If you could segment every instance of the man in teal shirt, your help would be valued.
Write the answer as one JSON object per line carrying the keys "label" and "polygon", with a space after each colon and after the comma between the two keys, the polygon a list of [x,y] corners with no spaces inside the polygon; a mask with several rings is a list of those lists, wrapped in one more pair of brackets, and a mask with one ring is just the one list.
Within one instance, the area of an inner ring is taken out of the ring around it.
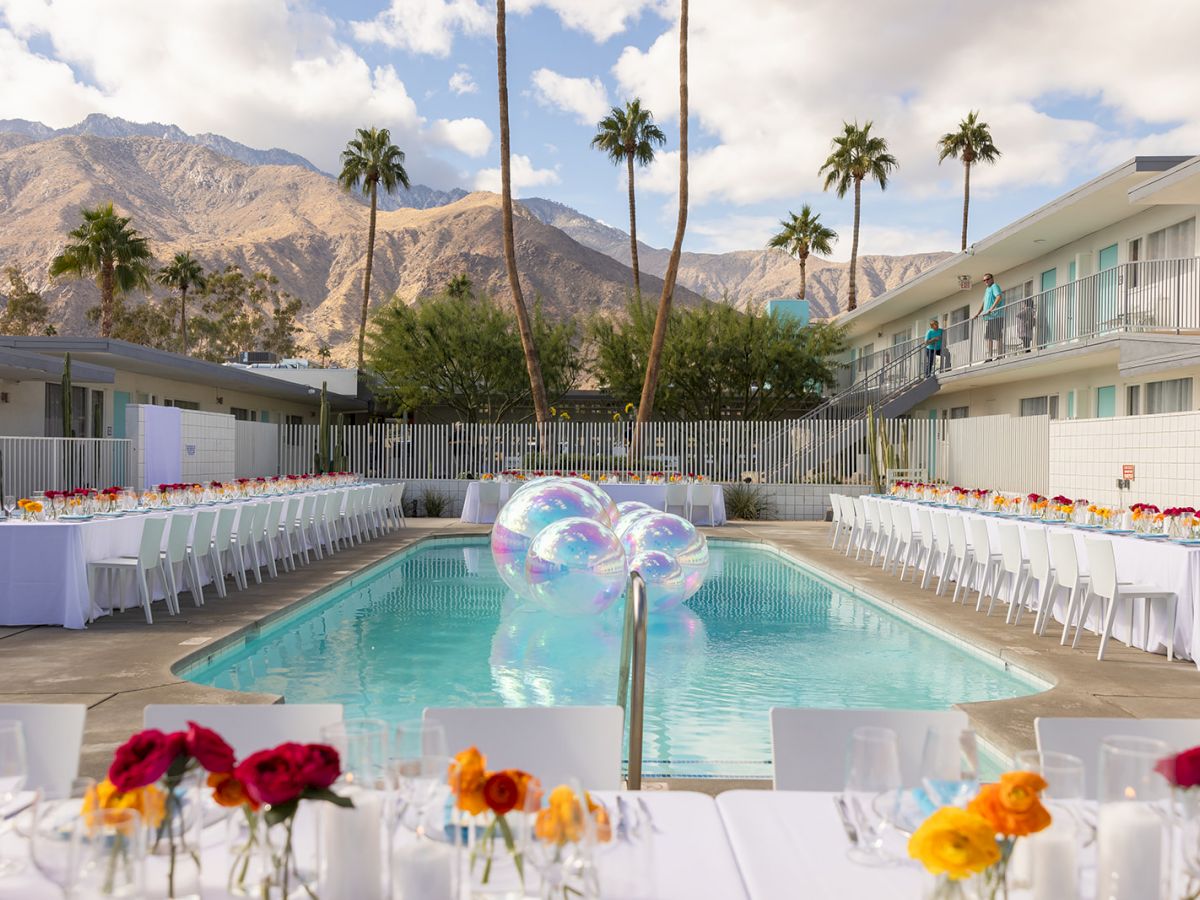
{"label": "man in teal shirt", "polygon": [[930,322],[925,338],[925,377],[929,377],[933,374],[934,359],[935,355],[941,358],[944,332],[935,316]]}
{"label": "man in teal shirt", "polygon": [[984,337],[987,345],[986,362],[991,362],[998,354],[997,347],[1001,346],[1003,328],[1002,291],[995,283],[991,272],[984,275],[985,292],[981,308],[974,318],[983,317],[985,324]]}

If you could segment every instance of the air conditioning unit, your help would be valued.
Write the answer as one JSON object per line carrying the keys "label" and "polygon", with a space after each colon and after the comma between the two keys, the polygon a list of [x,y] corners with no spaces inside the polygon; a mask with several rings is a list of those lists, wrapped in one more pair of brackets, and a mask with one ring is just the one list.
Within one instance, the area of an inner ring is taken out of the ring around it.
{"label": "air conditioning unit", "polygon": [[238,355],[237,361],[243,365],[264,364],[273,364],[278,362],[278,356],[276,353],[267,351],[244,351]]}

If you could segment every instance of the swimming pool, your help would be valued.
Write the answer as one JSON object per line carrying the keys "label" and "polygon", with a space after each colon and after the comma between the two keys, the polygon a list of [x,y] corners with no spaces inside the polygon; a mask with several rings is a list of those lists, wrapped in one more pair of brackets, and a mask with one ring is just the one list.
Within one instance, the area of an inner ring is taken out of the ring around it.
{"label": "swimming pool", "polygon": [[[644,772],[649,777],[770,777],[769,710],[771,706],[943,709],[959,702],[1009,698],[1036,692],[1041,686],[856,596],[763,545],[712,540],[710,573],[702,589],[683,607],[651,618],[648,634]],[[621,627],[620,603],[600,618],[564,619],[516,605],[493,568],[487,538],[443,538],[419,544],[361,573],[351,584],[315,599],[251,636],[189,666],[182,674],[191,681],[229,689],[282,694],[288,702],[339,702],[349,716],[374,716],[395,722],[418,717],[426,706],[612,704],[615,700]]]}

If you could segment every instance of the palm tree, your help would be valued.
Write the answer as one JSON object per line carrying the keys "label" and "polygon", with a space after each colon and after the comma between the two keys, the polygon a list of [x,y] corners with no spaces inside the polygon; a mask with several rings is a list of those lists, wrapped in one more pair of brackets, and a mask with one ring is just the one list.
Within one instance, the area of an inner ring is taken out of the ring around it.
{"label": "palm tree", "polygon": [[467,299],[471,298],[473,291],[473,285],[469,276],[464,273],[452,277],[447,284],[446,291],[448,296],[458,299]]}
{"label": "palm tree", "polygon": [[597,124],[598,131],[591,141],[592,147],[606,153],[614,164],[626,163],[630,222],[631,262],[633,271],[635,294],[640,298],[640,278],[637,247],[634,174],[634,163],[645,166],[652,162],[655,154],[654,145],[662,146],[666,141],[666,136],[654,122],[651,110],[641,108],[640,98],[627,102],[624,109],[613,106],[610,113]]}
{"label": "palm tree", "polygon": [[358,341],[357,365],[361,368],[364,363],[365,332],[368,314],[376,225],[378,187],[382,186],[386,193],[391,194],[400,184],[407,190],[411,185],[403,165],[406,154],[391,143],[389,129],[356,129],[357,137],[349,142],[341,155],[342,170],[338,178],[339,185],[348,192],[361,185],[363,193],[371,198],[366,263],[363,286],[363,294]]}
{"label": "palm tree", "polygon": [[502,236],[506,268],[512,294],[519,334],[526,363],[536,421],[540,424],[550,421],[551,416],[537,348],[535,344],[529,316],[520,286],[515,253],[512,206],[509,121],[508,107],[506,35],[506,0],[497,0],[496,38],[497,42],[501,175]]}
{"label": "palm tree", "polygon": [[811,252],[825,257],[832,253],[832,246],[838,239],[837,233],[820,222],[820,214],[813,213],[809,204],[803,204],[799,217],[789,211],[790,219],[781,220],[781,231],[772,237],[768,243],[769,247],[781,249],[799,260],[801,269],[801,284],[798,296],[803,301],[806,297],[806,261]]}
{"label": "palm tree", "polygon": [[179,290],[180,301],[181,351],[185,356],[188,352],[187,322],[186,313],[186,297],[189,290],[195,288],[202,291],[207,284],[203,266],[187,252],[176,253],[171,263],[159,270],[155,277],[158,284]]}
{"label": "palm tree", "polygon": [[970,111],[965,119],[960,122],[957,131],[945,133],[938,141],[939,153],[939,164],[948,158],[961,159],[964,169],[964,195],[961,242],[961,249],[965,250],[967,246],[968,216],[970,192],[970,173],[972,165],[978,162],[994,163],[1002,153],[994,144],[988,123],[978,121],[978,111]]}
{"label": "palm tree", "polygon": [[871,135],[872,121],[867,121],[861,128],[855,123],[844,123],[844,132],[832,140],[833,150],[817,174],[825,174],[824,191],[834,187],[839,198],[843,198],[852,185],[854,192],[854,212],[852,244],[849,271],[848,310],[856,309],[856,267],[859,238],[862,181],[868,178],[877,182],[881,190],[885,190],[889,175],[898,165],[895,157],[889,153],[886,139]]}
{"label": "palm tree", "polygon": [[110,337],[112,332],[115,296],[139,288],[149,288],[151,252],[146,239],[129,227],[130,219],[116,214],[110,203],[81,211],[84,223],[69,233],[71,240],[50,263],[50,276],[70,275],[76,277],[94,276],[101,291],[101,336]]}
{"label": "palm tree", "polygon": [[674,241],[666,270],[647,362],[647,367],[638,409],[634,438],[635,442],[640,432],[640,426],[651,419],[665,337],[681,255],[683,238],[686,228],[688,200],[688,89],[687,68],[688,0],[680,0],[679,75],[680,154],[679,165],[678,217]]}

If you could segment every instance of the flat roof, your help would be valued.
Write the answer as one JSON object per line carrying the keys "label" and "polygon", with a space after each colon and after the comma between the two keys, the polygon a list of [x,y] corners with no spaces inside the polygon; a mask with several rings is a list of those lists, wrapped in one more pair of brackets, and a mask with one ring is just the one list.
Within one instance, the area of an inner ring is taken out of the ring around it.
{"label": "flat roof", "polygon": [[852,334],[875,328],[958,292],[958,276],[967,275],[977,282],[985,272],[1003,272],[1043,255],[1049,249],[1069,243],[1130,215],[1130,192],[1157,174],[1170,171],[1193,158],[1186,156],[1136,157],[1081,185],[950,257],[907,282],[861,305],[854,311],[840,314],[835,321],[848,327]]}
{"label": "flat roof", "polygon": [[[17,381],[61,381],[64,364],[62,358],[9,347],[0,347],[0,378]],[[72,362],[72,381],[84,383],[113,383],[116,375],[111,368],[76,361],[73,357]]]}
{"label": "flat roof", "polygon": [[1191,158],[1134,188],[1127,193],[1131,204],[1183,204],[1200,203],[1200,155]]}
{"label": "flat roof", "polygon": [[[61,357],[68,352],[72,354],[73,368],[76,360],[90,364],[97,369],[120,370],[181,381],[198,382],[225,389],[242,391],[261,396],[312,404],[319,401],[319,390],[240,368],[214,363],[111,338],[47,336],[0,336],[0,347],[56,357],[61,372]],[[335,410],[353,411],[367,409],[366,403],[356,397],[329,392],[330,407]],[[84,381],[83,375],[74,375],[76,380]]]}

